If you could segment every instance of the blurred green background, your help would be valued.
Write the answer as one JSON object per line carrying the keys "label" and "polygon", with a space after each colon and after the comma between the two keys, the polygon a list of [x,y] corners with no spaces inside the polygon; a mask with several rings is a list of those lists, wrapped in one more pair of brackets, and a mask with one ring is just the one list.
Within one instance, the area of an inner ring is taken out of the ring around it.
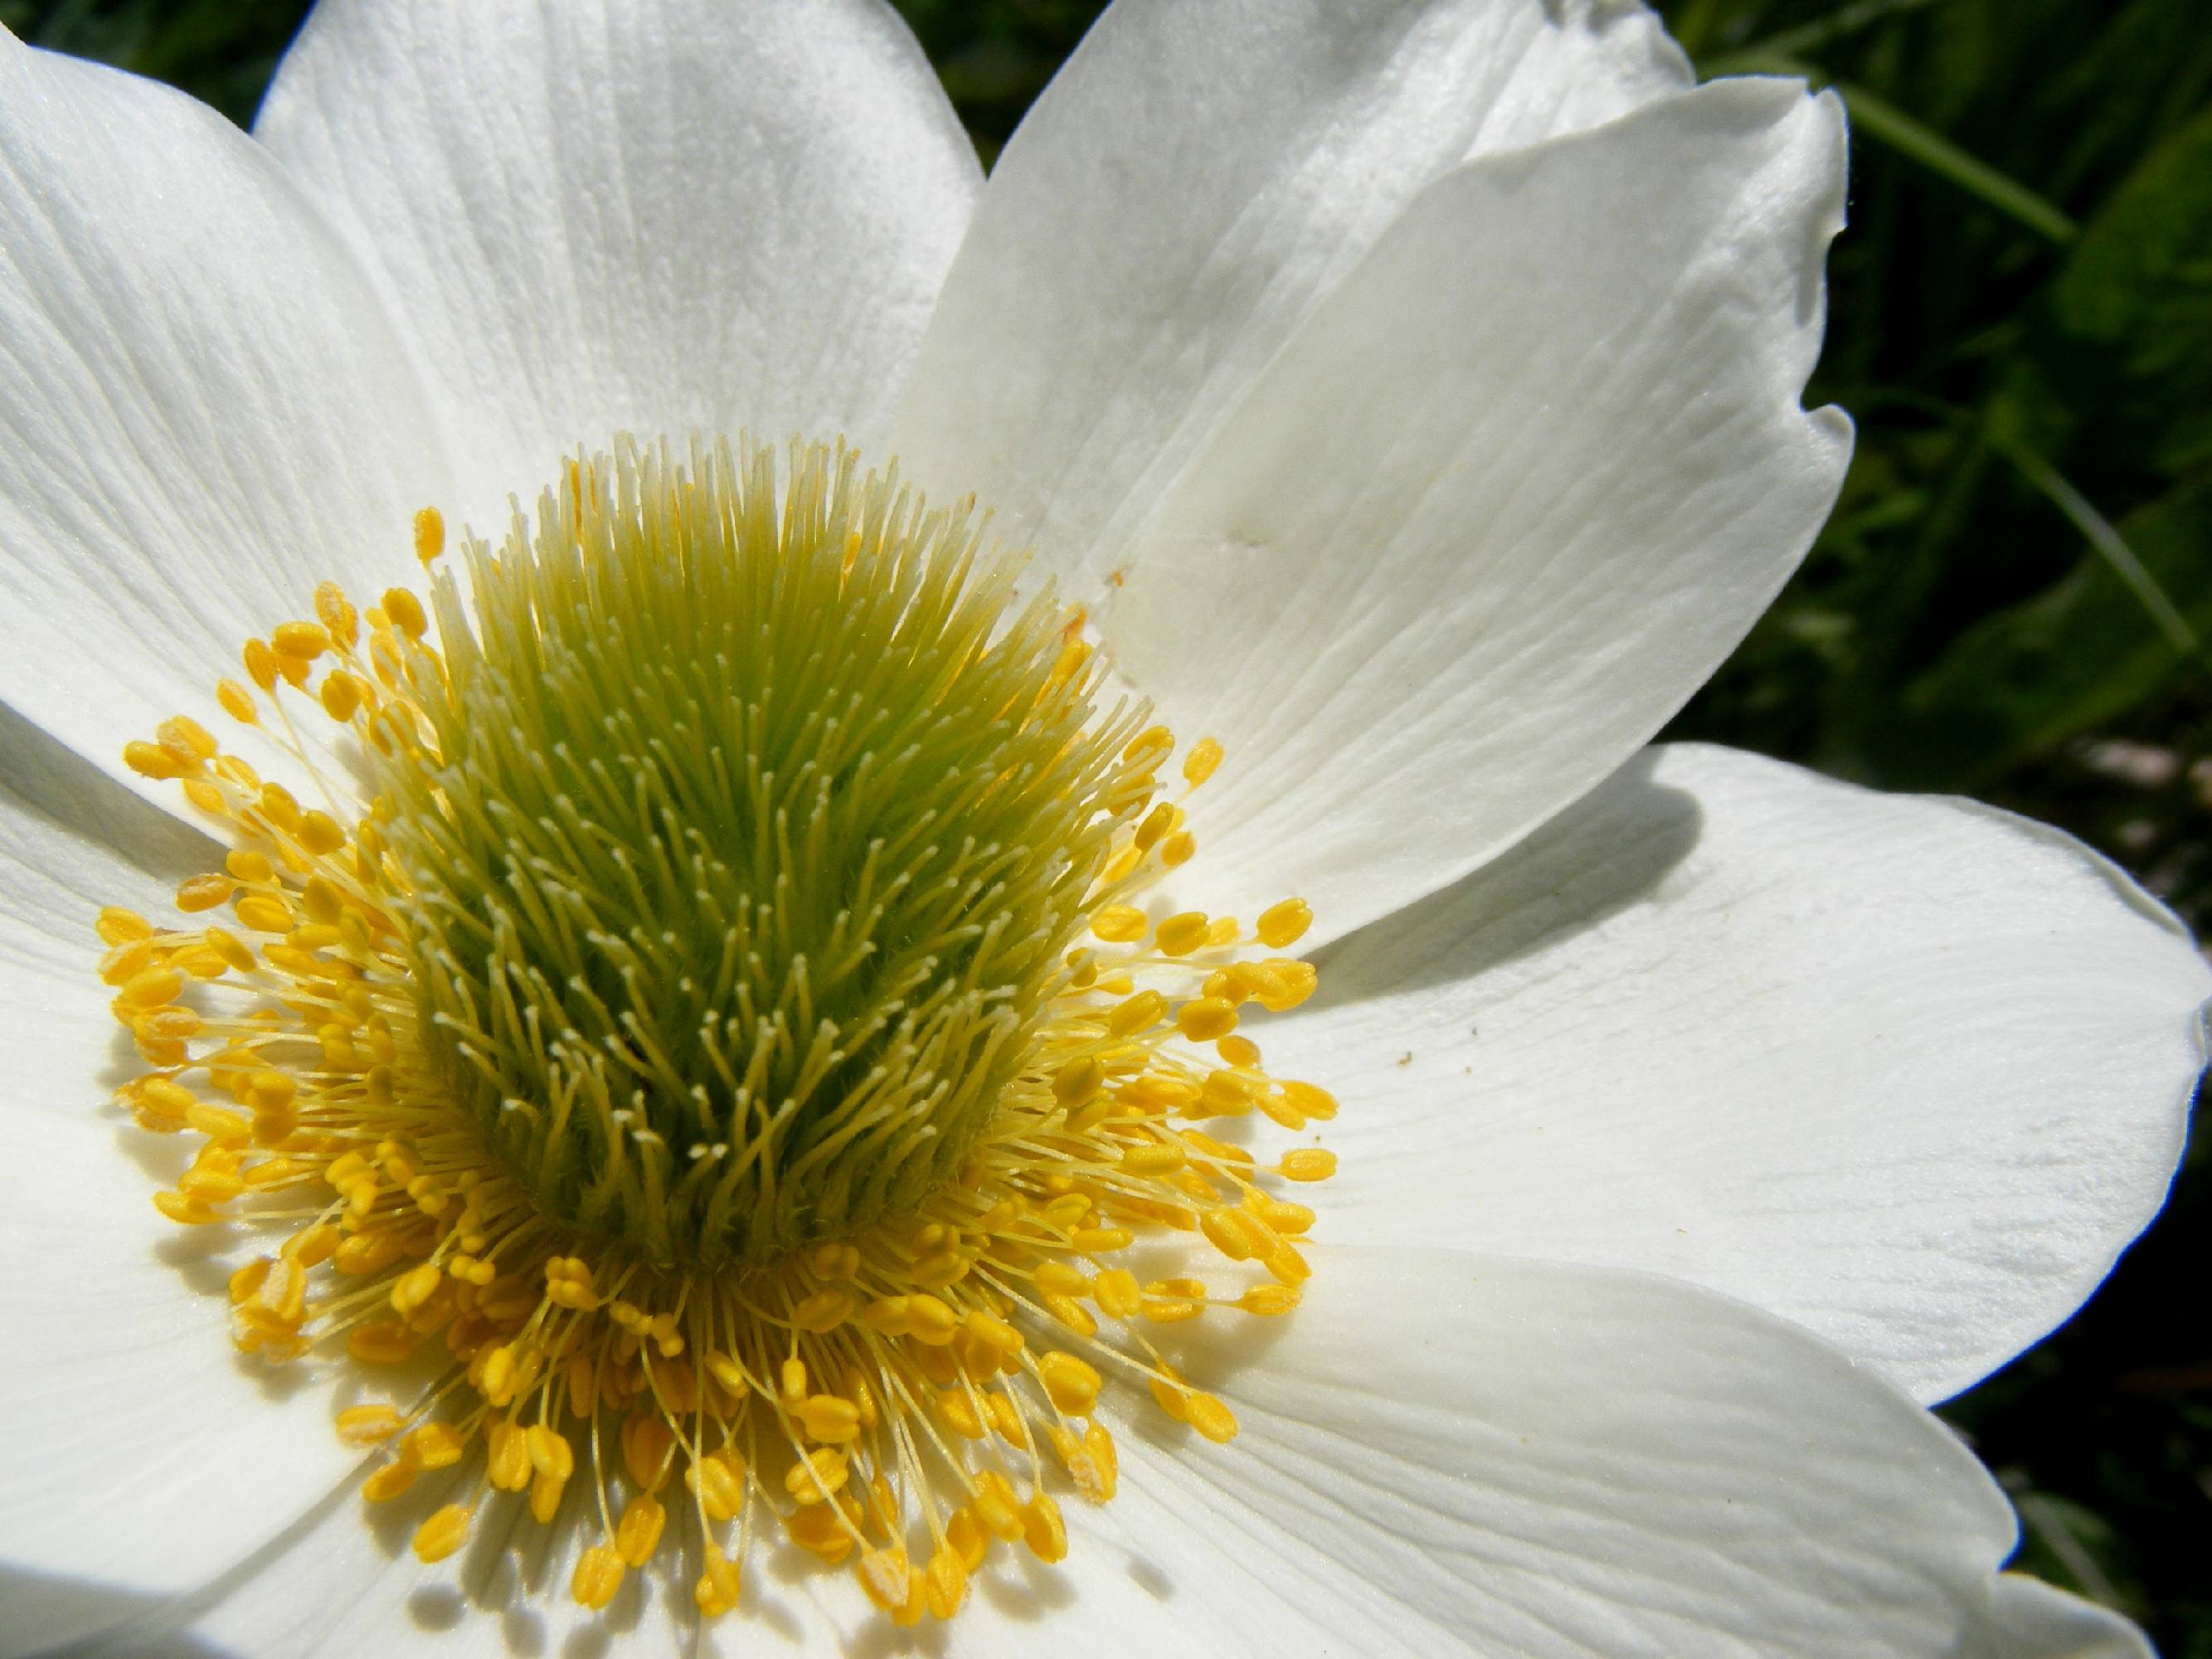
{"label": "blurred green background", "polygon": [[[1859,448],[1839,508],[1796,580],[1735,659],[1670,731],[1741,744],[1887,787],[1970,792],[2070,828],[2136,872],[2201,931],[2212,923],[2212,3],[2191,0],[1679,0],[1662,10],[1705,73],[1771,70],[1838,86],[1855,117],[1851,228],[1833,250],[1828,347],[1808,401],[1840,402],[1858,421]],[[2212,1165],[2200,1137],[2165,1214],[2087,1309],[2053,1338],[1946,1409],[2017,1498],[2026,1532],[2022,1565],[2142,1620],[2169,1659],[2212,1659],[2212,1330],[2203,1281],[2212,1248]],[[25,39],[173,81],[246,123],[305,0],[0,0],[0,20]],[[902,0],[988,160],[1097,11],[1087,0]]]}

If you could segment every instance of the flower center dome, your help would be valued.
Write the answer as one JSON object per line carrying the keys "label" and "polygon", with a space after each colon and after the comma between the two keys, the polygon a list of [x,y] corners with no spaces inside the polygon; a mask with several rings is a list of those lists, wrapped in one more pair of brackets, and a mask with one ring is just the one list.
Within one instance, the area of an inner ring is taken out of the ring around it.
{"label": "flower center dome", "polygon": [[967,516],[926,510],[888,480],[858,478],[852,458],[801,454],[780,514],[769,454],[756,453],[745,479],[713,453],[681,471],[653,457],[624,461],[609,497],[573,489],[548,496],[533,544],[466,555],[466,611],[453,586],[437,594],[443,663],[409,662],[423,732],[379,760],[380,823],[410,890],[399,908],[440,1079],[540,1212],[659,1263],[761,1262],[915,1206],[957,1176],[1020,1069],[1121,827],[1152,785],[1135,716],[1093,720],[1093,678],[1059,605],[1010,606],[1011,564],[982,561]]}
{"label": "flower center dome", "polygon": [[[1067,1547],[1057,1492],[1104,1503],[1119,1479],[1100,1393],[1116,1374],[1207,1440],[1235,1435],[1230,1408],[1179,1375],[1155,1335],[1218,1308],[1272,1317],[1297,1307],[1312,1213],[1279,1188],[1330,1174],[1332,1155],[1304,1145],[1261,1164],[1244,1133],[1259,1118],[1295,1135],[1336,1109],[1322,1090],[1269,1077],[1242,1016],[1303,1001],[1314,969],[1280,955],[1310,919],[1293,898],[1244,923],[1146,900],[1194,850],[1182,801],[1223,759],[1210,738],[1188,746],[1176,796],[1159,776],[1175,741],[1138,706],[1105,706],[1079,612],[1015,592],[1015,565],[985,551],[971,510],[935,511],[841,451],[696,447],[684,462],[623,443],[611,461],[574,462],[497,550],[473,541],[451,560],[434,510],[416,526],[430,597],[393,587],[364,613],[330,584],[304,619],[250,642],[216,701],[295,775],[295,793],[179,715],[125,758],[183,793],[232,843],[223,867],[182,884],[176,926],[103,911],[101,972],[147,1069],[118,1092],[141,1128],[196,1138],[189,1167],[154,1202],[181,1225],[238,1228],[232,1338],[246,1354],[350,1372],[339,1433],[385,1455],[362,1487],[372,1504],[423,1504],[414,1548],[428,1562],[453,1554],[486,1504],[584,1531],[570,1593],[605,1608],[676,1522],[703,1615],[738,1606],[742,1559],[771,1529],[860,1585],[898,1624],[952,1615],[997,1543],[1056,1561]],[[1179,1236],[1188,1271],[1139,1279],[1140,1245]]]}

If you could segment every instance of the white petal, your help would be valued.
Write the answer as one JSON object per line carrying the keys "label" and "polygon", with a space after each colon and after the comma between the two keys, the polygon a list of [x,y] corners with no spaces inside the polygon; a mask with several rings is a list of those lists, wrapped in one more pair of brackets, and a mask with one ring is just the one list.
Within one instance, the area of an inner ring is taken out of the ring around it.
{"label": "white petal", "polygon": [[1993,1581],[1990,1604],[1979,1623],[1954,1659],[2154,1659],[2153,1650],[2142,1632],[2120,1615],[2025,1575],[2006,1572]]}
{"label": "white petal", "polygon": [[2212,976],[2183,932],[2121,873],[2058,832],[1966,803],[1877,794],[1727,749],[1655,750],[1485,872],[1348,941],[1325,962],[1316,1002],[1259,1036],[1271,1071],[1315,1077],[1344,1099],[1329,1138],[1344,1161],[1327,1197],[1325,1234],[1357,1242],[1429,1243],[1663,1270],[1795,1318],[1931,1401],[1961,1389],[2067,1316],[2163,1201],[2205,1048],[2198,1014]]}
{"label": "white petal", "polygon": [[254,144],[214,112],[165,87],[24,46],[0,34],[0,696],[118,777],[122,746],[173,713],[204,713],[246,638],[310,611],[313,585],[327,577],[372,595],[411,567],[410,514],[444,494],[442,463],[423,404],[376,300],[343,246]]}
{"label": "white petal", "polygon": [[[1084,1563],[1066,1652],[1173,1656],[1260,1652],[1615,1659],[1949,1655],[2014,1536],[2010,1516],[1992,1483],[1947,1430],[1903,1397],[1792,1326],[1692,1287],[1653,1276],[1444,1252],[1318,1249],[1305,1304],[1261,1333],[1219,1333],[1188,1361],[1194,1380],[1216,1376],[1242,1426],[1229,1446],[1122,1432],[1121,1494],[1102,1512],[1066,1506],[1081,1529],[1068,1561]],[[1011,1631],[961,1650],[999,1659],[1032,1651]]]}
{"label": "white petal", "polygon": [[1354,8],[1307,0],[1123,0],[1108,11],[1030,112],[998,162],[927,335],[896,434],[899,455],[939,489],[975,490],[1014,536],[1033,536],[1057,569],[1102,568],[1275,350],[1425,184],[1458,162],[1592,125],[1689,83],[1688,65],[1642,7],[1577,0],[1445,0]]}
{"label": "white petal", "polygon": [[906,26],[877,0],[817,0],[804,5],[735,5],[694,0],[484,5],[474,0],[334,0],[318,7],[278,71],[255,132],[353,236],[414,338],[469,471],[462,510],[481,529],[503,530],[508,491],[530,502],[578,444],[603,448],[618,428],[683,441],[693,430],[877,441],[981,183],[973,150]]}
{"label": "white petal", "polygon": [[1831,505],[1849,456],[1849,425],[1832,411],[1807,416],[1797,401],[1821,335],[1823,249],[1842,221],[1844,136],[1840,105],[1779,81],[1730,81],[1645,106],[1604,129],[1464,167],[1426,191],[1291,342],[1168,503],[1101,620],[1116,664],[1180,735],[1218,734],[1230,756],[1200,805],[1200,862],[1186,873],[1192,902],[1239,915],[1292,891],[1312,902],[1322,939],[1388,913],[1482,863],[1603,777],[1650,735],[1729,652],[1797,562]]}
{"label": "white petal", "polygon": [[9,1611],[0,1624],[0,1654],[26,1653],[118,1622],[146,1598],[192,1589],[258,1549],[335,1485],[357,1456],[337,1443],[322,1389],[286,1385],[241,1364],[229,1346],[217,1240],[185,1237],[150,1204],[170,1147],[129,1127],[105,1103],[111,1087],[131,1069],[94,969],[100,949],[92,927],[100,903],[155,904],[163,884],[116,850],[119,845],[171,876],[198,866],[204,843],[55,749],[10,714],[0,717],[0,1006],[8,1011],[12,1071],[0,1111],[0,1454],[10,1474],[0,1488],[0,1576]]}
{"label": "white petal", "polygon": [[[1644,1275],[1420,1251],[1320,1249],[1307,1306],[1254,1341],[1231,1335],[1184,1356],[1194,1376],[1233,1395],[1243,1431],[1229,1447],[1122,1429],[1121,1496],[1102,1511],[1062,1496],[1073,1538],[1066,1562],[1052,1571],[998,1550],[941,1646],[970,1659],[1260,1652],[1516,1656],[1903,1656],[1938,1659],[1990,1603],[1989,1577],[2013,1537],[2009,1516],[1994,1487],[1948,1431],[1901,1396],[1791,1326],[1677,1282]],[[504,1500],[456,1565],[423,1570],[405,1556],[402,1524],[372,1535],[349,1505],[325,1510],[246,1577],[198,1601],[190,1632],[246,1658],[315,1659],[380,1650],[471,1656],[507,1650],[562,1651],[588,1619],[561,1603],[568,1557]],[[871,1651],[900,1645],[881,1620],[860,1610],[850,1573],[813,1574],[771,1548],[749,1559],[749,1611],[709,1628],[706,1653]],[[678,1585],[632,1583],[606,1621],[624,1653],[690,1652]],[[118,1651],[163,1651],[141,1633]]]}
{"label": "white petal", "polygon": [[[742,1609],[701,1631],[691,1599],[696,1536],[682,1489],[675,1489],[666,1540],[649,1571],[631,1572],[604,1614],[579,1607],[569,1592],[576,1557],[601,1531],[585,1478],[571,1483],[564,1509],[550,1528],[534,1522],[519,1497],[483,1490],[465,1464],[443,1487],[425,1480],[403,1502],[368,1510],[350,1492],[322,1506],[258,1559],[197,1595],[143,1613],[77,1659],[201,1659],[211,1650],[238,1659],[355,1659],[383,1652],[431,1659],[507,1659],[507,1656],[616,1653],[637,1659],[749,1659],[762,1653],[823,1656],[869,1652],[891,1632],[867,1603],[850,1571],[821,1573],[769,1523],[769,1543],[745,1558]],[[450,1559],[425,1566],[410,1552],[412,1529],[444,1502],[476,1505],[468,1542]]]}

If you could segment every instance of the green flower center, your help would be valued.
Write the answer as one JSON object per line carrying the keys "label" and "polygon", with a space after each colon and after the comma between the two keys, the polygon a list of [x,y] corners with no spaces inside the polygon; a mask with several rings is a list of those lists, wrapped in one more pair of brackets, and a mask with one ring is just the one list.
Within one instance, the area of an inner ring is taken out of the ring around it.
{"label": "green flower center", "polygon": [[763,1261],[908,1209],[957,1176],[1023,1060],[1118,829],[1148,782],[1122,754],[1133,720],[1092,720],[1096,678],[1051,596],[1010,605],[1015,565],[982,555],[972,508],[935,509],[839,452],[793,447],[781,500],[773,452],[720,446],[687,459],[625,446],[611,469],[575,467],[498,551],[473,542],[434,590],[443,660],[418,645],[410,666],[423,730],[374,759],[377,821],[412,890],[399,902],[422,1016],[424,1058],[542,1214],[660,1265]]}

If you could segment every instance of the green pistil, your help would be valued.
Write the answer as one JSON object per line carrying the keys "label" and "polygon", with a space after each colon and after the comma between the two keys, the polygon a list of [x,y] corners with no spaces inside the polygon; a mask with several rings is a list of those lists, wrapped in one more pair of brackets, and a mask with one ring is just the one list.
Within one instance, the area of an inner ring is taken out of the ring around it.
{"label": "green pistil", "polygon": [[1093,720],[1096,672],[1059,673],[1067,616],[1047,594],[1016,609],[1012,562],[981,556],[972,512],[933,511],[840,451],[793,447],[781,502],[774,452],[694,448],[687,465],[626,444],[541,498],[535,538],[520,520],[498,554],[475,542],[464,553],[468,603],[446,574],[432,596],[446,667],[416,663],[430,742],[378,763],[387,836],[415,890],[404,907],[434,1064],[493,1152],[547,1215],[665,1265],[758,1261],[899,1214],[956,1177],[1022,1066],[1095,883],[1142,784],[1121,750],[1139,715]]}

